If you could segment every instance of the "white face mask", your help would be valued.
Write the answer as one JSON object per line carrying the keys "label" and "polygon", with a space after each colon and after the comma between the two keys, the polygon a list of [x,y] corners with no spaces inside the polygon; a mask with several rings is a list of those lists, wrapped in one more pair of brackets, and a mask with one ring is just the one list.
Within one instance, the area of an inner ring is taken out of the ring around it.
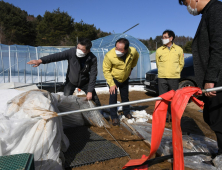
{"label": "white face mask", "polygon": [[121,57],[125,54],[117,50],[115,50],[117,57]]}
{"label": "white face mask", "polygon": [[168,39],[162,39],[162,43],[165,45],[169,43],[171,41]]}
{"label": "white face mask", "polygon": [[76,56],[80,58],[87,56],[86,55],[86,54],[81,51],[83,50],[77,49],[76,52]]}
{"label": "white face mask", "polygon": [[195,9],[191,8],[191,5],[190,7],[191,1],[192,0],[190,0],[190,4],[188,5],[187,8],[188,12],[192,15],[194,16],[198,15],[198,12],[196,7],[197,5],[197,1],[196,4]]}

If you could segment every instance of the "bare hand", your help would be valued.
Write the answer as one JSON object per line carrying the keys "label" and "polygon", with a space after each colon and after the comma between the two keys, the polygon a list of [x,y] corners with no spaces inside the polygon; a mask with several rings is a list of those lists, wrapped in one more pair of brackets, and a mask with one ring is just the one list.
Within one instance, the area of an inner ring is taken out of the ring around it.
{"label": "bare hand", "polygon": [[116,91],[117,87],[116,85],[112,86],[111,86],[109,90],[109,91],[111,95],[114,94],[115,94],[115,89]]}
{"label": "bare hand", "polygon": [[86,100],[91,100],[92,98],[92,92],[88,92],[86,98]]}
{"label": "bare hand", "polygon": [[34,66],[32,67],[38,67],[42,62],[42,60],[40,59],[38,60],[32,60],[26,63],[32,65]]}
{"label": "bare hand", "polygon": [[[207,89],[214,88],[214,83],[205,83],[204,89]],[[216,96],[216,91],[212,91],[214,92],[209,92],[205,93],[205,96],[209,97],[213,97]]]}

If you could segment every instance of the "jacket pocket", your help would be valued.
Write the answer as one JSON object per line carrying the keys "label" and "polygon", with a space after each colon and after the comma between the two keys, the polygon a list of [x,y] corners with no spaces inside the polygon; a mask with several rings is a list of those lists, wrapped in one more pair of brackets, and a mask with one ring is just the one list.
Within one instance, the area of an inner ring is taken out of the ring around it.
{"label": "jacket pocket", "polygon": [[160,55],[159,58],[159,62],[166,62],[167,60],[167,55]]}

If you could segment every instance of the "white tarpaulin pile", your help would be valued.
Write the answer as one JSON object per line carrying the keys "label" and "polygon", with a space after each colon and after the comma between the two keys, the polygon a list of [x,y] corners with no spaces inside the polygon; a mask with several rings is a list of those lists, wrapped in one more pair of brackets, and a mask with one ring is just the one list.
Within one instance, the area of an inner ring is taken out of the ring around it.
{"label": "white tarpaulin pile", "polygon": [[[53,96],[47,91],[33,90],[25,92],[20,91],[16,90],[0,90],[0,96],[3,96],[0,100],[1,104],[0,119],[0,156],[10,155],[22,153],[34,153],[35,167],[37,170],[39,169],[50,170],[48,169],[58,170],[62,169],[62,160],[63,156],[61,151],[65,152],[69,145],[69,142],[63,131],[62,121],[60,117],[56,117],[59,111],[57,107],[57,102]],[[36,119],[40,116],[43,119]]]}
{"label": "white tarpaulin pile", "polygon": [[[62,169],[62,164],[64,161],[63,153],[68,149],[69,141],[63,132],[63,128],[66,128],[78,126],[82,126],[86,124],[101,127],[110,127],[109,125],[98,110],[72,114],[61,117],[57,117],[57,113],[93,107],[92,103],[76,96],[64,96],[63,93],[51,94],[47,91],[35,89],[37,87],[30,87],[35,90],[30,90],[30,88],[24,87],[18,90],[12,89],[6,89],[6,86],[0,86],[0,109],[0,156],[10,155],[24,153],[30,153],[34,154],[35,168],[40,170],[58,170]],[[13,83],[10,87],[16,87]]]}

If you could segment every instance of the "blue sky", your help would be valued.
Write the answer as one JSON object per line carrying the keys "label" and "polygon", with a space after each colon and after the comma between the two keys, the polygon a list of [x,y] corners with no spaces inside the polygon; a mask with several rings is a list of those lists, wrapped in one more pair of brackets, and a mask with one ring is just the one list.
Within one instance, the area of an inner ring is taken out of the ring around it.
{"label": "blue sky", "polygon": [[181,36],[183,35],[186,36],[194,37],[197,28],[201,19],[201,15],[195,17],[189,14],[185,6],[179,5],[178,0],[111,0],[61,0],[20,0],[22,1],[14,0],[3,0],[28,12],[28,14],[36,16],[39,15],[43,16],[46,10],[51,12],[56,9],[60,7],[60,11],[64,11],[74,18],[74,22],[78,22],[82,20],[86,23],[90,24],[94,24],[98,28],[99,28],[103,31],[110,32],[121,33],[138,23],[140,24],[126,34],[136,37],[134,38],[148,39],[151,37],[155,38],[157,35],[161,35],[165,29],[170,29],[174,31],[176,35]]}

